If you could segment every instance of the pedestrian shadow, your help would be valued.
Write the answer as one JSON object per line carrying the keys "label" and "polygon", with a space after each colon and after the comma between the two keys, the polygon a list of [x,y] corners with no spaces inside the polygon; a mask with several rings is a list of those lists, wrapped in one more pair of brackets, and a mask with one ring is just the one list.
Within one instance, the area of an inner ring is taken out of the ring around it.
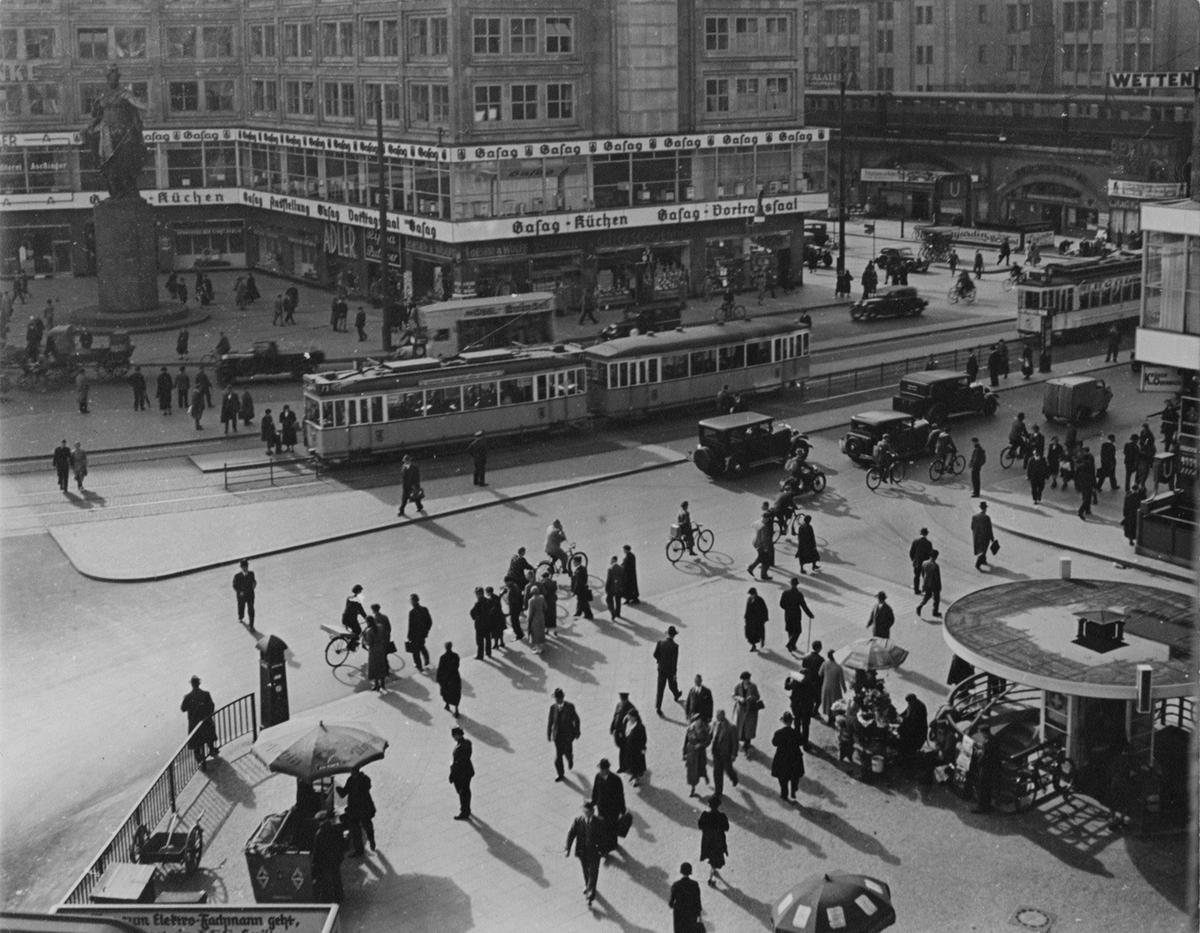
{"label": "pedestrian shadow", "polygon": [[820,826],[833,836],[851,847],[863,853],[880,859],[888,864],[900,865],[902,860],[890,852],[875,836],[858,829],[840,816],[830,811],[806,808],[805,816],[813,823]]}
{"label": "pedestrian shadow", "polygon": [[[649,823],[639,814],[631,810],[633,818],[633,830],[637,833],[637,838],[649,843],[654,843],[658,840],[654,833],[649,830]],[[648,786],[647,782],[643,779],[642,784],[643,787]]]}
{"label": "pedestrian shadow", "polygon": [[431,693],[423,684],[411,677],[401,677],[398,673],[393,671],[391,676],[387,682],[390,690],[409,696],[418,701],[427,701],[431,699]]}
{"label": "pedestrian shadow", "polygon": [[631,634],[621,627],[620,622],[623,620],[610,620],[610,624],[597,626],[598,632],[603,635],[631,645],[636,645],[640,642]]}
{"label": "pedestrian shadow", "polygon": [[[596,891],[596,903],[602,906],[605,915],[625,933],[657,933],[654,930],[634,924],[628,920],[616,909],[615,905],[604,896],[602,892]],[[593,917],[598,920],[602,918]]]}
{"label": "pedestrian shadow", "polygon": [[840,518],[861,521],[863,516],[854,513],[848,500],[843,496],[832,491],[828,486],[821,494],[814,498],[805,502],[803,508],[796,510],[801,514],[810,513],[832,518]]}
{"label": "pedestrian shadow", "polygon": [[476,738],[489,746],[513,754],[513,749],[504,735],[496,730],[465,714],[461,714],[459,719],[460,723],[472,738]]}
{"label": "pedestrian shadow", "polygon": [[388,691],[381,695],[384,702],[398,710],[402,714],[416,723],[423,725],[431,725],[433,721],[432,716],[421,706],[408,700],[394,692]]}
{"label": "pedestrian shadow", "polygon": [[590,670],[606,660],[601,652],[560,637],[555,645],[558,650],[546,652],[543,656],[548,667],[553,669],[560,674],[579,683],[596,684],[597,680]]}
{"label": "pedestrian shadow", "polygon": [[745,913],[758,920],[765,929],[769,930],[773,929],[772,916],[772,905],[753,898],[744,891],[725,882],[723,886],[717,886],[716,891],[724,896]]}
{"label": "pedestrian shadow", "polygon": [[532,690],[538,692],[545,692],[546,670],[523,654],[514,650],[510,650],[492,658],[498,662],[497,669],[507,677],[515,688],[522,690]]}
{"label": "pedestrian shadow", "polygon": [[622,631],[626,632],[645,642],[651,643],[656,642],[662,637],[662,632],[633,621],[624,615],[620,618],[619,623],[622,627]]}
{"label": "pedestrian shadow", "polygon": [[466,548],[467,542],[457,535],[440,525],[436,519],[431,518],[426,520],[410,522],[402,527],[406,530],[417,530],[427,532],[431,535],[451,543],[460,548]]}
{"label": "pedestrian shadow", "polygon": [[541,888],[550,888],[550,882],[546,877],[539,861],[533,854],[519,845],[509,837],[492,828],[488,823],[477,816],[473,816],[467,824],[480,834],[488,848],[489,854],[531,880]]}
{"label": "pedestrian shadow", "polygon": [[480,928],[474,919],[470,897],[452,878],[416,873],[397,874],[387,857],[377,851],[371,859],[363,862],[364,871],[351,889],[354,893],[354,925],[355,929],[378,930],[395,929],[397,905],[404,904],[404,928],[413,931],[436,930],[440,933],[469,933]]}
{"label": "pedestrian shadow", "polygon": [[[740,775],[739,788],[744,791],[741,797],[727,796],[723,798],[726,812],[733,826],[746,829],[758,839],[772,842],[784,849],[802,848],[808,850],[816,858],[824,857],[824,850],[820,845],[805,837],[792,823],[770,816],[759,807],[758,798],[772,796],[778,792],[769,789],[755,779]],[[793,811],[792,806],[780,801],[790,815]]]}
{"label": "pedestrian shadow", "polygon": [[702,811],[700,807],[694,806],[673,792],[657,786],[643,785],[640,798],[645,804],[679,825],[689,828],[694,828]]}
{"label": "pedestrian shadow", "polygon": [[107,501],[106,498],[91,490],[83,490],[82,494],[84,499],[92,506],[103,507],[105,506]]}
{"label": "pedestrian shadow", "polygon": [[665,869],[657,865],[650,865],[643,863],[622,847],[621,851],[622,857],[620,862],[612,865],[612,869],[619,868],[624,869],[630,879],[647,890],[655,899],[659,903],[665,903],[669,894],[670,884],[670,878]]}
{"label": "pedestrian shadow", "polygon": [[920,672],[901,667],[896,669],[896,676],[907,683],[921,688],[928,691],[935,696],[945,695],[946,687],[938,681]]}
{"label": "pedestrian shadow", "polygon": [[[657,620],[659,623],[681,625],[679,617],[665,611],[653,605],[642,602],[637,603],[637,609],[641,612]],[[655,637],[659,637],[656,632]]]}
{"label": "pedestrian shadow", "polygon": [[989,576],[995,576],[1013,580],[1027,580],[1032,578],[1029,575],[1017,572],[1004,567],[999,567],[994,565],[990,565],[990,569]]}

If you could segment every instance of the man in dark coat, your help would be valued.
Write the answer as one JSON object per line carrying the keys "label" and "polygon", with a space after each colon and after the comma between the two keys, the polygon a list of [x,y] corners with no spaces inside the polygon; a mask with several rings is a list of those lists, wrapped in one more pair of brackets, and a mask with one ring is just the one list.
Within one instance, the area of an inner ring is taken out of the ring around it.
{"label": "man in dark coat", "polygon": [[714,707],[714,700],[711,690],[704,685],[700,674],[696,674],[694,678],[694,686],[690,689],[684,704],[686,717],[690,720],[693,714],[698,714],[704,722],[708,723],[712,719]]}
{"label": "man in dark coat", "polygon": [[733,786],[737,787],[739,780],[733,767],[738,751],[738,731],[734,723],[727,719],[724,710],[717,710],[712,732],[712,742],[710,748],[713,762],[714,782],[714,794],[718,797],[723,793],[724,777],[728,775]]}
{"label": "man in dark coat", "polygon": [[894,612],[886,600],[886,595],[885,591],[878,591],[877,596],[877,602],[871,611],[867,625],[873,637],[884,639],[890,638],[890,631],[894,624]]}
{"label": "man in dark coat", "polygon": [[940,567],[937,561],[940,552],[936,549],[931,552],[929,559],[922,566],[922,576],[923,598],[916,608],[918,617],[924,607],[931,599],[933,603],[933,617],[937,618],[941,617],[940,608],[940,598],[942,586]]}
{"label": "man in dark coat", "polygon": [[1132,482],[1136,474],[1138,455],[1138,439],[1136,434],[1131,434],[1128,442],[1123,446],[1124,468],[1124,487],[1126,491],[1129,491]]}
{"label": "man in dark coat", "polygon": [[909,555],[913,571],[913,593],[920,594],[920,581],[921,567],[928,558],[934,547],[929,539],[929,529],[924,527],[920,529],[919,536],[911,542]]}
{"label": "man in dark coat", "polygon": [[996,388],[999,384],[999,378],[1003,369],[1003,356],[999,347],[995,347],[989,354],[987,360],[987,367],[990,385]]}
{"label": "man in dark coat", "polygon": [[999,778],[1001,756],[998,740],[993,736],[989,727],[985,725],[980,728],[975,740],[983,746],[975,753],[978,759],[977,768],[976,787],[977,805],[972,811],[978,813],[987,813],[992,811],[995,786]]}
{"label": "man in dark coat", "polygon": [[567,766],[573,769],[573,743],[580,735],[580,719],[573,704],[565,700],[565,694],[561,688],[556,688],[553,695],[555,701],[550,708],[547,721],[547,739],[555,744],[555,758],[556,782],[565,781],[564,760]]}
{"label": "man in dark coat", "polygon": [[760,518],[754,525],[754,534],[752,544],[756,553],[755,560],[746,568],[752,577],[756,567],[760,568],[760,578],[765,581],[771,579],[768,572],[774,563],[774,540],[773,536],[775,520],[770,511],[770,503],[763,501]]}
{"label": "man in dark coat", "polygon": [[64,438],[60,445],[53,450],[52,461],[60,490],[64,492],[68,491],[71,465],[71,448]]}
{"label": "man in dark coat", "polygon": [[975,382],[979,369],[979,363],[976,353],[972,350],[969,355],[965,365],[965,371],[970,382]]}
{"label": "man in dark coat", "polygon": [[352,853],[355,857],[364,855],[364,834],[373,851],[377,849],[373,825],[376,808],[371,793],[371,779],[359,768],[353,768],[350,773],[343,788],[338,788],[338,794],[347,799],[343,820],[349,831]]}
{"label": "man in dark coat", "polygon": [[148,402],[146,379],[139,366],[136,366],[128,378],[128,382],[132,390],[133,396],[134,411],[142,411],[146,409]]}
{"label": "man in dark coat", "polygon": [[483,660],[492,656],[492,644],[490,611],[486,599],[484,589],[480,587],[475,587],[475,601],[470,610],[477,649],[476,660]]}
{"label": "man in dark coat", "polygon": [[478,486],[486,486],[487,446],[486,439],[483,430],[475,431],[474,439],[468,444],[467,451],[473,462],[473,483]]}
{"label": "man in dark coat", "polygon": [[602,843],[602,853],[606,855],[619,846],[618,824],[626,809],[623,783],[620,777],[612,771],[609,759],[603,757],[598,764],[598,772],[594,779],[591,800],[595,806],[597,815],[604,828]]}
{"label": "man in dark coat", "polygon": [[605,580],[605,587],[606,605],[613,619],[620,619],[621,602],[624,592],[625,583],[623,570],[616,555],[611,557]]}
{"label": "man in dark coat", "polygon": [[989,564],[987,559],[989,547],[994,539],[994,535],[991,520],[987,513],[987,502],[981,502],[978,513],[973,516],[971,522],[971,530],[976,569],[982,572],[983,566]]}
{"label": "man in dark coat", "polygon": [[195,380],[195,388],[203,393],[206,408],[213,407],[212,395],[211,391],[212,387],[211,380],[202,364],[197,374]]}
{"label": "man in dark coat", "polygon": [[173,381],[165,365],[161,369],[156,381],[156,396],[160,409],[164,416],[172,414],[172,407]]}
{"label": "man in dark coat", "polygon": [[498,649],[505,647],[504,636],[506,625],[504,612],[501,600],[492,586],[486,586],[485,591],[485,598],[487,602],[487,609],[492,647]]}
{"label": "man in dark coat", "polygon": [[418,671],[424,671],[424,665],[430,664],[430,656],[425,643],[432,627],[432,620],[428,609],[420,604],[419,597],[416,593],[410,595],[410,602],[411,606],[408,616],[408,624],[406,638],[408,649],[414,661],[415,666]]}
{"label": "man in dark coat", "polygon": [[235,434],[238,430],[239,399],[233,388],[229,387],[222,398],[220,414],[221,421],[224,427],[224,433],[228,435],[231,425]]}
{"label": "man in dark coat", "polygon": [[701,892],[698,883],[691,878],[692,868],[691,863],[685,862],[680,865],[681,877],[670,887],[669,906],[673,912],[673,933],[696,933],[702,912]]}
{"label": "man in dark coat", "polygon": [[588,571],[582,560],[577,557],[571,577],[571,592],[576,597],[575,618],[583,617],[590,620],[594,618],[590,605],[592,597],[588,580]]}
{"label": "man in dark coat", "polygon": [[629,699],[629,692],[621,691],[612,717],[610,721],[610,732],[618,749],[619,755],[619,763],[618,772],[623,771],[620,753],[624,748],[625,732],[626,728],[625,719],[630,711],[635,711],[636,707]]}
{"label": "man in dark coat", "polygon": [[786,645],[788,652],[795,652],[798,639],[802,632],[802,618],[806,614],[811,622],[814,617],[807,604],[804,596],[798,587],[799,583],[798,578],[792,578],[789,587],[781,596],[779,605],[783,609],[784,615],[785,629],[788,637]]}
{"label": "man in dark coat", "polygon": [[1096,488],[1101,488],[1106,477],[1110,482],[1110,488],[1114,491],[1118,488],[1116,474],[1116,453],[1115,435],[1111,434],[1102,442],[1100,449],[1100,466],[1096,476]]}
{"label": "man in dark coat", "polygon": [[968,462],[972,486],[971,496],[976,498],[980,497],[981,479],[981,471],[986,462],[986,454],[977,437],[971,438],[972,446]]}
{"label": "man in dark coat", "polygon": [[589,905],[594,901],[597,891],[598,877],[603,850],[604,827],[595,814],[595,805],[589,800],[583,804],[583,814],[573,821],[566,840],[566,856],[570,858],[573,843],[576,856],[580,860],[585,886],[584,894]]}
{"label": "man in dark coat", "polygon": [[520,547],[510,560],[509,568],[504,578],[505,582],[515,581],[520,585],[524,584],[527,572],[535,569],[526,558],[526,547]]}
{"label": "man in dark coat", "polygon": [[791,712],[784,712],[781,717],[782,727],[775,732],[772,743],[776,750],[772,761],[771,774],[778,780],[781,798],[794,801],[800,778],[804,776],[804,765],[802,745],[799,732],[793,726],[794,717]]}
{"label": "man in dark coat", "polygon": [[176,392],[176,399],[177,407],[183,410],[188,409],[190,392],[191,381],[186,371],[186,367],[181,366],[174,380],[174,385]]}
{"label": "man in dark coat", "polygon": [[752,587],[748,590],[748,596],[744,613],[744,631],[745,637],[749,644],[751,652],[757,652],[759,646],[765,647],[765,636],[766,626],[769,616],[767,604],[757,592],[756,588]]}
{"label": "man in dark coat", "polygon": [[633,552],[631,546],[626,544],[623,548],[623,554],[621,565],[624,576],[624,594],[625,602],[630,605],[637,605],[640,601],[640,593],[637,574],[637,566],[636,557]]}
{"label": "man in dark coat", "polygon": [[462,692],[462,681],[460,671],[460,656],[452,650],[452,642],[447,641],[445,645],[445,650],[439,661],[436,678],[444,704],[444,709],[450,711],[453,706],[453,715],[458,719]]}
{"label": "man in dark coat", "polygon": [[410,501],[414,503],[420,512],[424,512],[421,490],[420,470],[411,455],[406,454],[403,459],[401,471],[402,489],[402,496],[397,515],[405,516],[405,509]]}
{"label": "man in dark coat", "polygon": [[682,694],[677,683],[677,673],[679,650],[678,644],[673,640],[678,630],[672,625],[667,628],[666,636],[657,643],[653,655],[657,665],[656,712],[662,716],[662,703],[665,687],[669,686],[676,703],[681,701]]}
{"label": "man in dark coat", "polygon": [[340,903],[345,899],[341,875],[341,866],[344,852],[342,830],[340,825],[332,814],[327,814],[319,823],[313,838],[311,858],[313,893],[313,901],[320,903]]}
{"label": "man in dark coat", "polygon": [[469,820],[472,814],[471,806],[472,802],[471,781],[475,773],[472,762],[473,747],[471,741],[465,738],[464,730],[456,725],[450,732],[456,743],[453,752],[449,780],[458,794],[460,805],[459,812],[453,819],[458,820]]}
{"label": "man in dark coat", "polygon": [[915,754],[922,746],[926,740],[928,731],[928,716],[926,706],[911,692],[905,697],[907,705],[900,715],[898,729],[898,743],[901,754],[907,758]]}
{"label": "man in dark coat", "polygon": [[249,560],[243,559],[239,564],[239,571],[235,574],[232,584],[236,597],[239,623],[243,623],[247,615],[250,629],[254,629],[255,613],[255,601],[257,581],[254,572],[249,569]]}
{"label": "man in dark coat", "polygon": [[1135,483],[1125,495],[1123,503],[1122,531],[1131,546],[1136,544],[1137,528],[1137,523],[1140,506],[1144,494],[1142,488]]}
{"label": "man in dark coat", "polygon": [[188,743],[201,770],[206,770],[205,757],[217,755],[218,747],[216,729],[211,717],[216,710],[210,693],[200,688],[201,681],[199,676],[193,675],[190,681],[192,689],[183,699],[180,710],[187,715],[189,736]]}
{"label": "man in dark coat", "polygon": [[803,514],[797,533],[796,553],[801,575],[808,573],[804,569],[805,563],[811,563],[813,572],[818,571],[820,558],[815,536],[815,530],[812,525],[811,515]]}
{"label": "man in dark coat", "polygon": [[1040,504],[1043,494],[1046,480],[1049,474],[1049,467],[1046,460],[1039,451],[1034,450],[1026,466],[1026,474],[1030,487],[1033,504]]}
{"label": "man in dark coat", "polygon": [[1089,448],[1084,446],[1076,462],[1075,477],[1076,488],[1080,494],[1080,505],[1076,512],[1079,518],[1086,521],[1086,517],[1092,514],[1091,507],[1093,503],[1096,481],[1095,462]]}
{"label": "man in dark coat", "polygon": [[811,720],[819,704],[820,696],[820,681],[818,676],[807,668],[800,678],[786,677],[785,682],[785,689],[789,693],[791,713],[803,748],[810,749],[809,738]]}

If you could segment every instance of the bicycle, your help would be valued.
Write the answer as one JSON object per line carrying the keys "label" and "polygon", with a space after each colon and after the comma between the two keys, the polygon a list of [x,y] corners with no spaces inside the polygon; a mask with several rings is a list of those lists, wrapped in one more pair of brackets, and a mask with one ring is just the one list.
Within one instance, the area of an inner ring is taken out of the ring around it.
{"label": "bicycle", "polygon": [[1009,469],[1019,458],[1023,463],[1028,456],[1026,444],[1007,445],[1000,451],[1000,462],[1003,469]]}
{"label": "bicycle", "polygon": [[957,304],[960,299],[969,304],[973,304],[976,299],[978,290],[973,288],[968,291],[964,291],[960,286],[956,284],[950,288],[947,297],[950,303]]}
{"label": "bicycle", "polygon": [[327,624],[322,624],[320,628],[330,636],[325,649],[325,660],[330,667],[335,669],[346,663],[349,655],[355,652],[361,643],[361,636],[342,628],[338,628]]}
{"label": "bicycle", "polygon": [[1058,744],[1042,748],[1029,758],[1026,766],[1019,769],[1015,777],[1011,803],[1015,812],[1022,812],[1034,805],[1045,790],[1051,789],[1062,796],[1065,802],[1070,803],[1073,797],[1076,781],[1076,767],[1072,759],[1067,756],[1063,747]]}
{"label": "bicycle", "polygon": [[[588,566],[588,555],[581,550],[576,550],[574,542],[570,542],[565,545],[566,565],[558,572],[570,575],[578,558],[586,570]],[[552,561],[548,558],[539,562],[536,567],[535,579],[539,580],[545,575],[553,576],[555,572],[555,566],[562,563],[558,560]]]}
{"label": "bicycle", "polygon": [[961,453],[943,458],[934,458],[929,465],[929,476],[931,481],[936,482],[945,474],[958,475],[964,471],[966,464],[965,458]]}
{"label": "bicycle", "polygon": [[[907,478],[908,461],[897,458],[892,463],[889,469],[887,478],[890,484],[898,484]],[[877,464],[872,464],[868,469],[866,475],[866,485],[872,491],[876,491],[886,478]]]}
{"label": "bicycle", "polygon": [[[687,551],[686,543],[678,531],[678,525],[672,524],[670,533],[670,537],[666,545],[666,558],[674,565],[681,559]],[[715,540],[713,533],[698,523],[692,522],[692,537],[695,550],[699,551],[702,556],[707,554],[714,546]]]}
{"label": "bicycle", "polygon": [[1002,280],[1002,289],[1006,292],[1010,292],[1014,290],[1016,286],[1023,283],[1025,278],[1024,273],[1017,275],[1009,275]]}
{"label": "bicycle", "polygon": [[713,319],[714,323],[724,323],[729,321],[746,319],[747,315],[746,310],[744,305],[728,302],[723,302],[714,312]]}

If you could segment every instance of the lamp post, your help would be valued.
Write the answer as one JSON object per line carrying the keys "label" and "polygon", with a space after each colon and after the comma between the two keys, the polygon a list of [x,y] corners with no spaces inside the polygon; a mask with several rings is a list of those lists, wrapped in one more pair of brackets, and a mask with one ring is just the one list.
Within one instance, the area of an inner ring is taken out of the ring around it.
{"label": "lamp post", "polygon": [[[388,188],[386,181],[386,167],[383,130],[384,86],[380,85],[376,110],[377,171],[378,177],[377,195],[379,211],[378,217],[380,261],[382,316],[382,350],[389,351],[393,350],[391,338],[392,328],[395,318],[395,308],[394,293],[388,254],[387,210]],[[400,252],[401,274],[403,274],[403,235],[397,234]]]}
{"label": "lamp post", "polygon": [[846,176],[845,168],[846,152],[846,142],[845,119],[847,80],[845,59],[843,55],[841,66],[839,89],[839,151],[838,246],[837,271],[839,275],[845,271]]}

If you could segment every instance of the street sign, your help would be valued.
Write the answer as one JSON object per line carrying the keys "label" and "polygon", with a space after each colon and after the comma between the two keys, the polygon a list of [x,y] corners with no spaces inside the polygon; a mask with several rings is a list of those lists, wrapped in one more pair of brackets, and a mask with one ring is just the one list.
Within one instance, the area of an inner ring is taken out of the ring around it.
{"label": "street sign", "polygon": [[1193,89],[1197,87],[1197,71],[1185,71],[1183,72],[1110,72],[1107,76],[1108,88],[1123,90],[1146,89]]}
{"label": "street sign", "polygon": [[1141,367],[1141,392],[1175,392],[1182,388],[1182,378],[1179,370],[1173,367],[1143,363]]}

